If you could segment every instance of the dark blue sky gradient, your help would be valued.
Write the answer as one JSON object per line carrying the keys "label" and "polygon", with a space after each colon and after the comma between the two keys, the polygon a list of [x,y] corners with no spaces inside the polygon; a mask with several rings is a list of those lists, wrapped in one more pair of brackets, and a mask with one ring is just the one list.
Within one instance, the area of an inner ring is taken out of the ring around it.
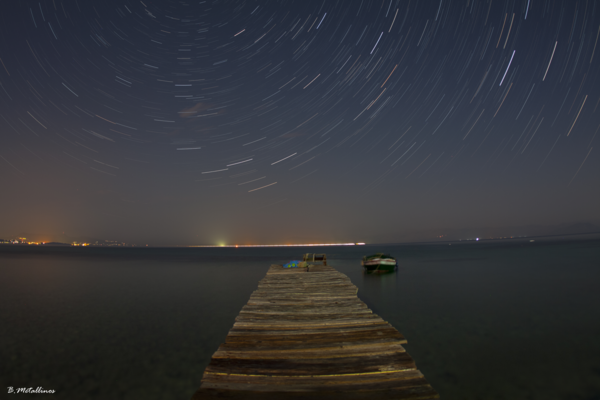
{"label": "dark blue sky gradient", "polygon": [[0,235],[31,234],[54,240],[108,239],[139,243],[174,244],[396,241],[421,238],[418,231],[439,232],[455,228],[599,221],[600,217],[599,73],[600,69],[600,2],[531,0],[487,1],[173,1],[131,0],[99,2],[48,0],[11,2],[0,15],[0,173],[2,221]]}

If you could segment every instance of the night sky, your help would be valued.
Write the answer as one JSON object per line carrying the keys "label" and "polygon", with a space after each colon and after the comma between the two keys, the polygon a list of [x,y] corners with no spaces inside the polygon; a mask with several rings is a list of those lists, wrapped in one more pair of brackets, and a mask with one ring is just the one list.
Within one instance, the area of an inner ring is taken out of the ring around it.
{"label": "night sky", "polygon": [[168,245],[362,242],[407,240],[413,232],[461,228],[537,224],[545,225],[600,220],[600,45],[600,1],[548,0],[223,1],[127,0],[118,1],[48,0],[5,2],[0,17],[0,237],[27,233],[46,240],[111,240]]}

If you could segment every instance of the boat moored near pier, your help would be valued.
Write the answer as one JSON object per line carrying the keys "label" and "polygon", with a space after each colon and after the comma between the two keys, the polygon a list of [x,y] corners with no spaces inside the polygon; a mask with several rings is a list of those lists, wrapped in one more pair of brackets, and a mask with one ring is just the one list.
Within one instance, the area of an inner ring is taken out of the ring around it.
{"label": "boat moored near pier", "polygon": [[397,267],[397,262],[395,258],[388,254],[380,253],[375,254],[363,257],[362,264],[364,268],[368,271],[375,272],[383,272],[394,271]]}

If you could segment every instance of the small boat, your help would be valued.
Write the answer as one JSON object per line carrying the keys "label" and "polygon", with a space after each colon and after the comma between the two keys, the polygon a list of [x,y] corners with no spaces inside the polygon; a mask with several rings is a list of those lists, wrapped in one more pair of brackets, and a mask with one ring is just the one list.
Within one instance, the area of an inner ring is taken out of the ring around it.
{"label": "small boat", "polygon": [[397,267],[397,262],[395,258],[388,254],[380,253],[375,254],[363,257],[362,264],[364,268],[368,271],[394,271]]}

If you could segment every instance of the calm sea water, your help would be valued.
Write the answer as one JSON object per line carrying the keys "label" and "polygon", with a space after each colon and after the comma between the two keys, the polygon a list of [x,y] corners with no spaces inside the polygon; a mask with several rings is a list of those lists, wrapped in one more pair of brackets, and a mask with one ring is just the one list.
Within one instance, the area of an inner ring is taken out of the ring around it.
{"label": "calm sea water", "polygon": [[[0,246],[0,386],[5,394],[8,387],[40,387],[57,391],[55,395],[22,395],[18,398],[95,399],[188,399],[199,386],[203,370],[231,327],[236,316],[272,263],[281,263],[300,258],[304,252],[327,252],[329,264],[349,276],[359,289],[358,296],[408,338],[407,349],[442,399],[529,399],[600,400],[600,238],[583,239],[559,241],[472,243],[314,248],[182,249],[39,248]],[[364,275],[359,263],[363,255],[377,251],[389,252],[399,258],[399,271],[382,276]]]}

